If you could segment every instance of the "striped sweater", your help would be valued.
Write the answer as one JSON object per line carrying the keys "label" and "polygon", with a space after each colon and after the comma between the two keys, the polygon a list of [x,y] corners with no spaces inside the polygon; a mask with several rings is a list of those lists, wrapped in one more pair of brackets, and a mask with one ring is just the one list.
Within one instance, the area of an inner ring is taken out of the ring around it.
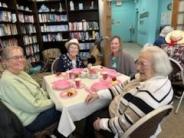
{"label": "striped sweater", "polygon": [[110,118],[102,118],[100,121],[100,125],[101,129],[107,130],[117,135],[118,134],[119,136],[125,132],[128,128],[142,117],[158,107],[172,103],[173,93],[172,86],[171,88],[171,83],[167,77],[159,76],[157,76],[143,82],[138,82],[134,81],[130,82],[127,86],[118,85],[110,89],[106,90],[99,91],[98,94],[100,98],[111,98],[113,99],[110,104],[109,108]]}

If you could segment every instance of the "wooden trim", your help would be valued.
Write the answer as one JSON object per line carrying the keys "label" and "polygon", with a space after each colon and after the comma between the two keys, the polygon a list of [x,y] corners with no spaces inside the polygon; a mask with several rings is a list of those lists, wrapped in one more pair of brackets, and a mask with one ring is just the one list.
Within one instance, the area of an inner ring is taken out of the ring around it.
{"label": "wooden trim", "polygon": [[104,39],[103,43],[104,59],[103,64],[106,66],[108,63],[108,59],[110,51],[110,48],[109,43],[110,45],[111,29],[112,25],[111,20],[112,16],[111,18],[111,6],[109,1],[107,0],[103,0],[103,13],[102,18],[103,16],[102,23],[102,31],[103,37],[107,37],[110,39],[105,38],[107,39]]}
{"label": "wooden trim", "polygon": [[176,29],[177,28],[177,24],[178,12],[179,4],[179,0],[173,0],[172,13],[172,22],[171,23],[173,28]]}

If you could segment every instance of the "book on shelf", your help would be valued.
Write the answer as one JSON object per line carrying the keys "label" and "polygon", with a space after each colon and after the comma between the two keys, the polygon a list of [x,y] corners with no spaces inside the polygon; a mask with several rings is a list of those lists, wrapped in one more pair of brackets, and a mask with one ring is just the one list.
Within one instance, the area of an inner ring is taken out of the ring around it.
{"label": "book on shelf", "polygon": [[55,34],[50,34],[44,35],[42,36],[43,42],[47,42],[58,41],[63,41],[63,38],[62,33],[59,33]]}
{"label": "book on shelf", "polygon": [[34,36],[30,36],[26,35],[24,36],[23,37],[24,45],[34,44],[37,43],[37,36],[36,35]]}
{"label": "book on shelf", "polygon": [[90,50],[93,46],[95,44],[91,43],[80,43],[80,50],[87,50],[85,49]]}
{"label": "book on shelf", "polygon": [[0,36],[5,36],[12,35],[16,35],[17,33],[17,28],[15,24],[0,24]]}
{"label": "book on shelf", "polygon": [[100,35],[99,32],[93,31],[91,32],[71,32],[70,35],[71,38],[77,38],[79,40],[83,41],[88,40],[92,40],[99,39]]}
{"label": "book on shelf", "polygon": [[41,23],[46,22],[50,23],[48,22],[64,22],[68,21],[67,16],[67,15],[62,14],[64,15],[52,14],[42,14],[44,13],[38,15],[39,19],[40,24]]}
{"label": "book on shelf", "polygon": [[0,21],[3,22],[10,22],[15,23],[17,21],[16,14],[9,11],[1,11],[0,9]]}
{"label": "book on shelf", "polygon": [[18,16],[19,21],[22,23],[34,23],[34,19],[33,15],[25,15],[21,13],[19,13]]}
{"label": "book on shelf", "polygon": [[61,31],[65,32],[63,31],[68,31],[68,25],[45,25],[45,24],[41,26],[41,32],[63,32]]}
{"label": "book on shelf", "polygon": [[24,34],[29,34],[36,33],[36,29],[34,25],[30,24],[24,24],[26,25],[22,25],[21,28],[21,32]]}
{"label": "book on shelf", "polygon": [[69,30],[72,31],[77,31],[84,30],[82,31],[93,30],[98,30],[99,28],[99,27],[98,23],[94,21],[92,22],[88,22],[84,20],[80,22],[69,22]]}
{"label": "book on shelf", "polygon": [[26,50],[25,48],[26,52],[26,56],[29,56],[34,55],[34,54],[39,52],[40,50],[39,49],[39,45],[37,44],[35,44],[31,46],[26,46]]}
{"label": "book on shelf", "polygon": [[9,46],[17,46],[18,44],[18,43],[17,39],[13,38],[14,39],[2,40],[1,43],[3,48]]}

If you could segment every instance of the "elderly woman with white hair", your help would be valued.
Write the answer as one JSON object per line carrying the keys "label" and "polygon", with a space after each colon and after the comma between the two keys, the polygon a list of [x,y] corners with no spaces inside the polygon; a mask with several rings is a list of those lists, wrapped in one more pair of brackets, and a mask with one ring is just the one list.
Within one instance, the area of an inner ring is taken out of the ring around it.
{"label": "elderly woman with white hair", "polygon": [[56,72],[64,72],[71,69],[76,68],[83,68],[84,66],[84,65],[80,57],[78,56],[80,48],[79,47],[79,43],[77,39],[74,38],[70,40],[71,41],[66,42],[65,46],[67,50],[67,53],[66,54],[62,54],[60,57],[58,65],[56,69]]}
{"label": "elderly woman with white hair", "polygon": [[[126,84],[120,84],[113,87],[105,90],[101,90],[94,94],[89,94],[85,101],[89,104],[97,99],[107,98],[106,99],[112,100],[109,105],[109,109],[106,108],[96,112],[88,118],[88,122],[86,126],[86,133],[85,138],[95,138],[95,134],[99,133],[105,137],[113,138],[115,134],[117,136],[121,136],[130,126],[136,122],[141,118],[147,114],[155,109],[164,105],[171,104],[173,96],[173,91],[170,80],[168,79],[168,75],[172,70],[172,68],[167,55],[163,50],[158,47],[154,46],[150,46],[148,47],[144,47],[140,53],[137,61],[137,65],[138,77]],[[159,130],[161,131],[159,126],[154,136],[158,135]]]}

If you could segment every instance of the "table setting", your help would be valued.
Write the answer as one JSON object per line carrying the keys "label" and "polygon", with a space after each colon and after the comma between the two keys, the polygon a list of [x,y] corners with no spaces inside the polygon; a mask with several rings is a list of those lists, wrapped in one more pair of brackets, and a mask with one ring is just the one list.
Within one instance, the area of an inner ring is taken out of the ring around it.
{"label": "table setting", "polygon": [[75,130],[75,126],[74,121],[78,121],[88,116],[94,112],[108,105],[109,101],[108,99],[100,99],[92,103],[88,104],[85,101],[86,98],[88,94],[97,92],[97,91],[110,88],[111,86],[119,84],[117,83],[122,83],[131,79],[127,76],[119,73],[112,69],[107,68],[102,66],[91,66],[87,68],[76,68],[65,72],[61,72],[50,75],[44,77],[44,81],[43,83],[45,88],[48,92],[56,107],[56,109],[62,111],[62,112],[58,128],[58,131],[62,134],[67,137],[68,136]]}

